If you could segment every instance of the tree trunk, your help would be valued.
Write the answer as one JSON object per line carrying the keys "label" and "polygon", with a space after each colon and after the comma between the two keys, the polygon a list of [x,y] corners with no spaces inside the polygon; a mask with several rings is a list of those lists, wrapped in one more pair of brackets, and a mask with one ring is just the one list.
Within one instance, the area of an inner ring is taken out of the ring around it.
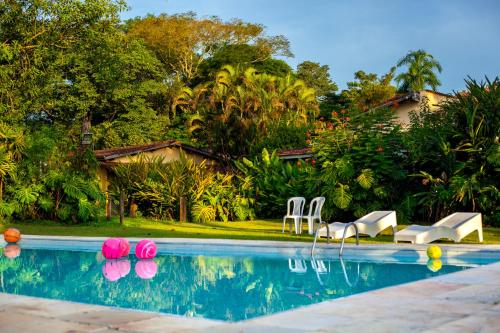
{"label": "tree trunk", "polygon": [[136,205],[132,199],[131,202],[129,212],[129,217],[134,218],[136,218],[138,206],[137,203]]}
{"label": "tree trunk", "polygon": [[120,219],[120,224],[123,225],[124,223],[124,219],[125,201],[125,193],[122,189],[122,191],[120,191],[120,205],[119,209]]}
{"label": "tree trunk", "polygon": [[106,191],[106,219],[109,221],[111,218],[111,214],[112,204],[110,195],[109,191]]}
{"label": "tree trunk", "polygon": [[180,197],[179,208],[179,214],[180,212],[179,221],[182,222],[186,222],[187,220],[187,199],[185,196],[181,196],[183,197]]}

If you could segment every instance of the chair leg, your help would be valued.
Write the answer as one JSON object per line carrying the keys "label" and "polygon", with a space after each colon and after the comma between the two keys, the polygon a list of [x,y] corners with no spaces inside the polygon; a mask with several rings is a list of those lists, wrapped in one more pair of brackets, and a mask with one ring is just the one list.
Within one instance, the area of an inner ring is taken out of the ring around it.
{"label": "chair leg", "polygon": [[286,218],[283,219],[282,233],[284,233],[286,221]]}
{"label": "chair leg", "polygon": [[300,218],[294,218],[295,226],[295,230],[296,234],[300,234],[301,233],[300,226]]}
{"label": "chair leg", "polygon": [[393,226],[392,228],[393,232],[393,239],[394,243],[397,243],[397,241],[395,237],[396,232],[398,231],[397,226]]}
{"label": "chair leg", "polygon": [[482,243],[483,241],[483,231],[481,226],[479,229],[478,227],[478,234],[479,242]]}
{"label": "chair leg", "polygon": [[308,224],[308,233],[310,234],[314,234],[314,219],[310,218],[307,218]]}

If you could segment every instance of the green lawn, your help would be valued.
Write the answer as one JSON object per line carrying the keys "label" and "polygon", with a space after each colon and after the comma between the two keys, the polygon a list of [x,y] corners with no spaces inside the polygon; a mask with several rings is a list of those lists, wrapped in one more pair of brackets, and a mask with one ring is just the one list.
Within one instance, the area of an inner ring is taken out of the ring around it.
{"label": "green lawn", "polygon": [[[153,238],[168,237],[191,238],[217,238],[263,240],[298,241],[310,242],[313,238],[306,233],[301,235],[289,234],[289,232],[281,233],[282,222],[278,220],[260,220],[241,222],[215,222],[202,224],[170,222],[160,222],[145,218],[126,218],[124,226],[119,225],[117,217],[109,221],[101,220],[101,222],[89,225],[66,225],[47,221],[0,224],[0,230],[10,227],[17,227],[23,234],[44,235],[98,236],[135,237],[146,237]],[[484,232],[484,244],[500,244],[500,228],[485,227]],[[381,243],[392,242],[392,235],[390,230],[386,230],[376,238],[360,237],[362,243]],[[477,243],[477,234],[474,233],[463,240],[463,243]],[[355,242],[354,238],[350,238],[347,242]],[[406,226],[399,226],[400,230]]]}

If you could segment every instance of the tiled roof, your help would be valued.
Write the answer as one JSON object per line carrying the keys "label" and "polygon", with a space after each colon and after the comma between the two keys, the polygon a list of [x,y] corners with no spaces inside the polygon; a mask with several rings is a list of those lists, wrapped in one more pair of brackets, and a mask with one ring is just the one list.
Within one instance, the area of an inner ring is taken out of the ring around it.
{"label": "tiled roof", "polygon": [[[385,107],[390,107],[404,103],[408,101],[412,101],[416,102],[420,101],[420,94],[421,92],[425,92],[446,97],[452,97],[452,95],[430,90],[422,90],[418,92],[411,92],[397,95],[389,99],[377,106],[372,108],[371,109],[371,110],[380,108]],[[370,109],[365,110],[367,111],[370,110]]]}
{"label": "tiled roof", "polygon": [[109,161],[122,156],[133,155],[144,152],[151,151],[168,147],[174,147],[181,148],[186,151],[202,155],[208,158],[213,159],[217,159],[217,157],[209,152],[205,150],[197,148],[187,145],[175,140],[167,140],[169,141],[154,142],[154,143],[121,147],[99,150],[95,150],[94,153],[97,159],[103,161]]}

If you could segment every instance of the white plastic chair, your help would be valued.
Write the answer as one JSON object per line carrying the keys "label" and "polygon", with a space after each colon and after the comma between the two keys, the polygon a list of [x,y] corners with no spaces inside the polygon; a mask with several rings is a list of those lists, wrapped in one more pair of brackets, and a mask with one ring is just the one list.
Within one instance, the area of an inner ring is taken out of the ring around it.
{"label": "white plastic chair", "polygon": [[322,208],[325,202],[325,197],[316,197],[311,200],[309,207],[309,214],[302,217],[303,219],[307,219],[308,225],[308,233],[312,235],[315,232],[314,227],[314,222],[316,219],[318,223],[321,223],[321,214]]}
{"label": "white plastic chair", "polygon": [[[283,221],[282,233],[284,233],[285,226],[287,219],[293,220],[295,226],[295,230],[296,234],[300,234],[302,231],[302,219],[303,211],[305,203],[305,197],[293,197],[287,200],[287,214],[284,216]],[[290,224],[290,234],[292,231],[292,224]]]}

